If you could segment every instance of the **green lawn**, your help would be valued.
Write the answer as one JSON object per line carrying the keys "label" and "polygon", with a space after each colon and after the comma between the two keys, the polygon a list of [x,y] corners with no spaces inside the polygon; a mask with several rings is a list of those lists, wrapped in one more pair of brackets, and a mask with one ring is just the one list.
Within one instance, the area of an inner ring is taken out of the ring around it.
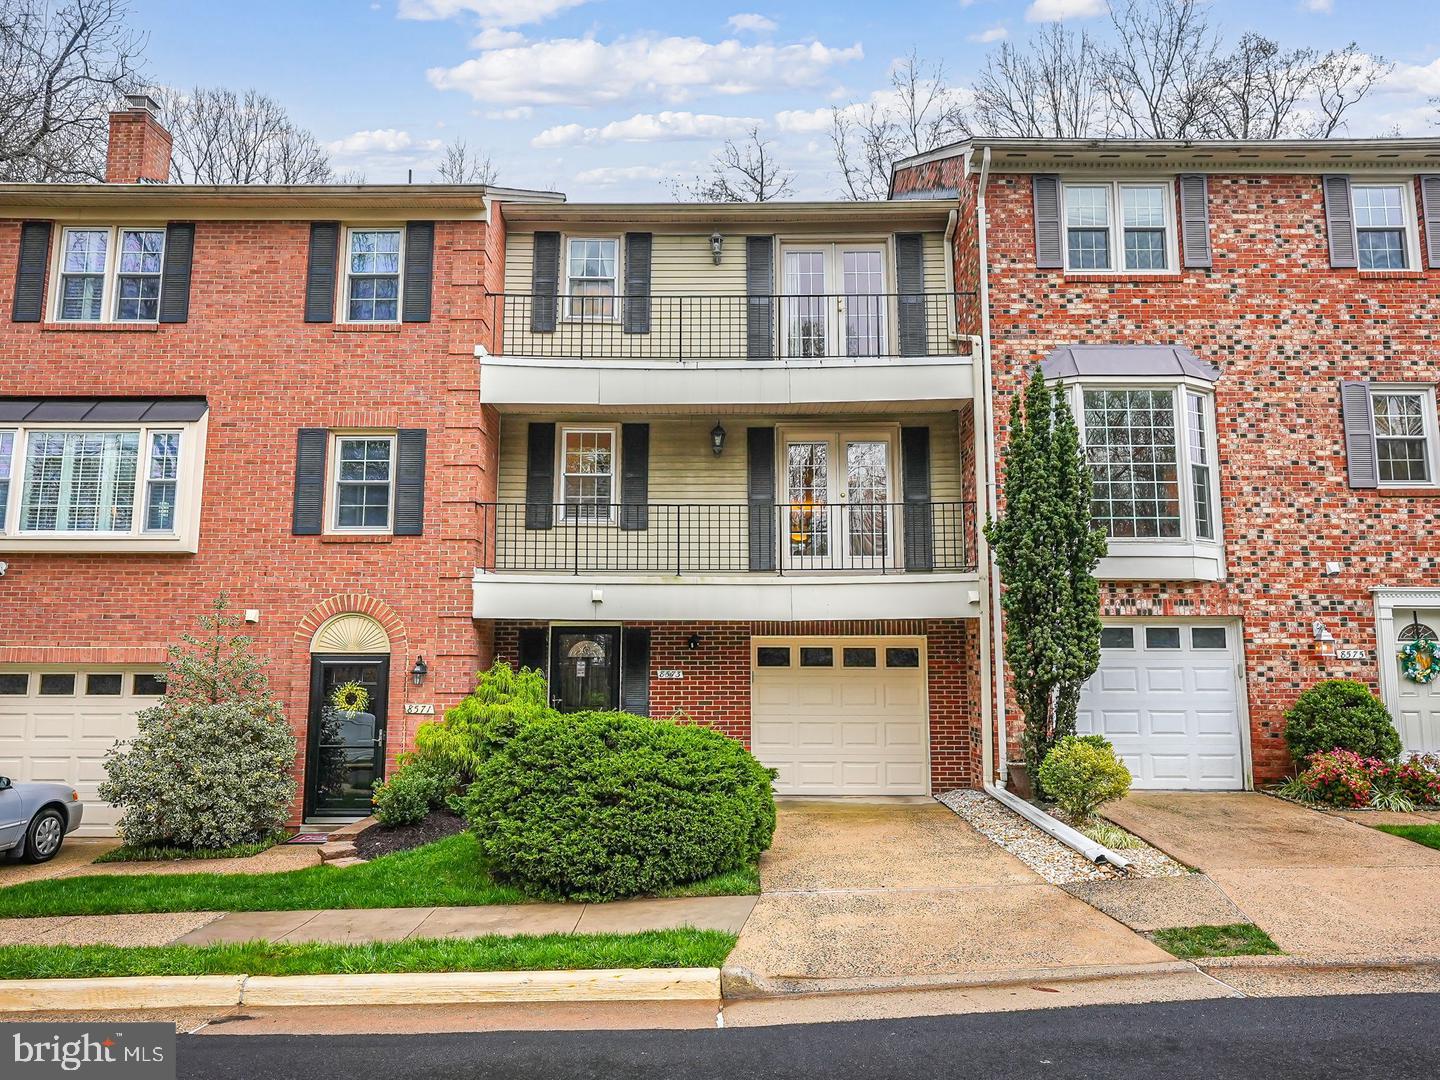
{"label": "green lawn", "polygon": [[1257,926],[1246,922],[1219,926],[1178,927],[1155,931],[1151,936],[1158,945],[1180,959],[1208,957],[1254,955],[1283,955],[1282,951],[1268,935]]}
{"label": "green lawn", "polygon": [[199,849],[162,846],[133,846],[124,845],[110,850],[93,860],[94,863],[167,861],[250,857],[265,851],[287,839],[289,834],[282,832],[266,840],[218,849]]}
{"label": "green lawn", "polygon": [[1374,826],[1377,830],[1407,839],[1431,848],[1440,849],[1440,824],[1425,824],[1421,825],[1378,825]]}
{"label": "green lawn", "polygon": [[[481,863],[474,837],[463,833],[426,845],[346,868],[318,865],[299,870],[259,874],[157,874],[76,876],[37,881],[0,888],[0,917],[20,917],[196,911],[239,911],[393,907],[468,906],[523,902],[528,898],[515,888],[494,883]],[[724,874],[677,889],[671,895],[749,895],[758,893],[758,877],[753,870]]]}
{"label": "green lawn", "polygon": [[626,934],[518,936],[465,939],[422,939],[354,945],[256,942],[207,946],[164,946],[142,947],[43,945],[0,945],[0,979],[25,979],[222,974],[278,975],[636,968],[718,967],[735,944],[737,936],[712,930],[679,929]]}

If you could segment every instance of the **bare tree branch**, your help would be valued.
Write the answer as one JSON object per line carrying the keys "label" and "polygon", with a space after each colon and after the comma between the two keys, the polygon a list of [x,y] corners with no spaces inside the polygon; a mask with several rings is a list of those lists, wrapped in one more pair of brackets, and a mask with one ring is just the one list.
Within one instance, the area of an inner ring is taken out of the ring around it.
{"label": "bare tree branch", "polygon": [[160,87],[151,91],[162,106],[164,121],[173,138],[171,176],[175,182],[207,184],[320,184],[332,178],[327,156],[310,132],[297,126],[279,102],[253,89],[239,93],[225,88],[198,88],[185,92]]}
{"label": "bare tree branch", "polygon": [[490,156],[477,151],[472,153],[465,142],[458,138],[446,147],[444,160],[440,164],[436,173],[436,182],[444,184],[470,184],[493,185],[497,178],[497,171]]}
{"label": "bare tree branch", "polygon": [[91,181],[104,179],[107,114],[122,94],[136,89],[144,37],[128,28],[129,12],[126,0],[68,0],[54,5],[37,0],[0,0],[0,181]]}
{"label": "bare tree branch", "polygon": [[696,176],[690,183],[671,181],[670,186],[675,199],[700,202],[765,202],[783,198],[793,193],[794,173],[779,166],[775,159],[770,141],[761,138],[758,127],[752,127],[743,143],[727,140],[722,148],[713,157],[710,176]]}
{"label": "bare tree branch", "polygon": [[988,134],[1007,137],[1077,138],[1109,131],[1108,104],[1100,85],[1100,54],[1093,40],[1083,31],[1078,34],[1055,22],[1038,32],[1023,49],[1006,41],[991,54],[975,82],[973,108],[976,126]]}

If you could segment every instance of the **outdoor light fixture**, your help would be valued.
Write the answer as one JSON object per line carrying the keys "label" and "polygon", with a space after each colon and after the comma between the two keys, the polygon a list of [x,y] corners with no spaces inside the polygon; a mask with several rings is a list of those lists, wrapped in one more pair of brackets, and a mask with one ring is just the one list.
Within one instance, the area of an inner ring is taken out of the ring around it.
{"label": "outdoor light fixture", "polygon": [[719,457],[723,452],[726,436],[726,431],[718,420],[716,424],[710,433],[711,443],[713,454]]}
{"label": "outdoor light fixture", "polygon": [[714,264],[719,265],[722,259],[722,254],[724,239],[723,235],[718,232],[710,234],[709,241]]}
{"label": "outdoor light fixture", "polygon": [[428,668],[422,656],[418,656],[411,673],[413,685],[419,687],[422,685],[428,673]]}
{"label": "outdoor light fixture", "polygon": [[700,635],[697,633],[691,633],[687,640],[687,648],[690,650],[695,650],[699,648],[700,644]]}

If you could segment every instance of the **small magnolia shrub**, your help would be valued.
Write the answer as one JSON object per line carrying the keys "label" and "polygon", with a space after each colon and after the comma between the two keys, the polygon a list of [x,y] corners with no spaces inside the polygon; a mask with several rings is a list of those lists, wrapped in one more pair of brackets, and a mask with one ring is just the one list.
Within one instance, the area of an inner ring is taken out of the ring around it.
{"label": "small magnolia shrub", "polygon": [[126,845],[214,849],[266,840],[284,826],[296,787],[292,775],[297,747],[279,703],[271,696],[261,661],[251,654],[251,638],[231,633],[241,621],[226,614],[227,603],[223,594],[214,606],[214,613],[200,618],[207,637],[183,636],[184,645],[171,647],[166,692],[160,703],[139,713],[137,737],[108,751],[104,765],[109,778],[99,786],[100,798],[123,809],[118,828]]}
{"label": "small magnolia shrub", "polygon": [[1062,811],[1074,822],[1088,822],[1100,805],[1124,796],[1129,789],[1132,778],[1128,768],[1118,759],[1109,743],[1102,736],[1068,736],[1059,741],[1047,754],[1039,769],[1038,778],[1043,791],[1056,802]]}
{"label": "small magnolia shrub", "polygon": [[450,790],[467,786],[474,778],[494,746],[508,738],[523,722],[552,714],[548,701],[548,690],[543,674],[531,669],[514,670],[505,662],[498,662],[480,676],[476,689],[458,704],[446,711],[442,720],[421,725],[417,731],[415,761],[424,763],[434,774],[447,776]]}
{"label": "small magnolia shrub", "polygon": [[1340,749],[1350,751],[1361,757],[1392,761],[1398,756],[1401,746],[1398,733],[1386,708],[1365,684],[1352,680],[1327,680],[1318,683],[1303,692],[1286,715],[1285,739],[1292,757],[1301,764],[1318,752]]}
{"label": "small magnolia shrub", "polygon": [[451,792],[450,776],[434,769],[426,762],[410,755],[397,771],[386,780],[377,782],[374,787],[373,803],[374,815],[381,824],[390,827],[418,822],[424,819],[430,811],[444,805],[446,798]]}
{"label": "small magnolia shrub", "polygon": [[611,712],[548,715],[522,724],[482,762],[466,803],[467,814],[491,872],[537,896],[552,899],[602,900],[651,893],[748,865],[769,846],[777,817],[771,787],[774,775],[736,741],[707,728]]}

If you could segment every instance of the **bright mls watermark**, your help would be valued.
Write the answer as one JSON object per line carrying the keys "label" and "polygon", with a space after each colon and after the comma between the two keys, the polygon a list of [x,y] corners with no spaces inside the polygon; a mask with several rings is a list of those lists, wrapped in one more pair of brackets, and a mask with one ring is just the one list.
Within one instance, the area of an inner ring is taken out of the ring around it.
{"label": "bright mls watermark", "polygon": [[83,1023],[0,1023],[0,1075],[9,1080],[38,1080],[61,1077],[98,1078],[105,1080],[175,1080],[176,1033],[172,1024],[146,1023],[90,1024]]}

